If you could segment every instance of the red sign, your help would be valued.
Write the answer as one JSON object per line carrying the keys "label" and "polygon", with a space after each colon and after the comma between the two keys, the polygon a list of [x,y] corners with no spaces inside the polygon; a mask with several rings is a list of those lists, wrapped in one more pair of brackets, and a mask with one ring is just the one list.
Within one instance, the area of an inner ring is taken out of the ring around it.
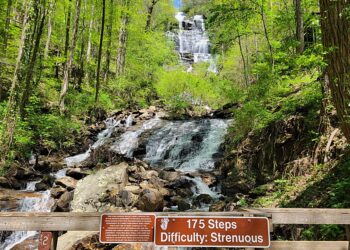
{"label": "red sign", "polygon": [[266,248],[270,247],[269,222],[267,218],[249,217],[174,217],[161,216],[156,218],[155,239],[156,245],[161,246],[206,247],[241,247],[262,248]]}
{"label": "red sign", "polygon": [[52,238],[52,233],[50,232],[41,232],[39,238],[39,243],[38,250],[50,250],[51,246]]}
{"label": "red sign", "polygon": [[100,238],[100,243],[146,243],[154,241],[154,231],[155,215],[149,214],[133,214],[127,213],[123,214],[117,213],[119,214],[106,214],[102,215],[101,219]]}

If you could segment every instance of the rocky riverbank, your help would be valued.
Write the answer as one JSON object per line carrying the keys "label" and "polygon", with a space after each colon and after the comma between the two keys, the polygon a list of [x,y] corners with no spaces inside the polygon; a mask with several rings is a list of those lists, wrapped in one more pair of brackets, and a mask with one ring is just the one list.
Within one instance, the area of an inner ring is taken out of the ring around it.
{"label": "rocky riverbank", "polygon": [[168,113],[162,109],[154,107],[136,111],[120,111],[112,112],[104,121],[93,124],[84,132],[84,137],[77,144],[77,148],[72,149],[74,156],[70,153],[48,156],[39,156],[33,159],[27,164],[13,164],[5,176],[0,178],[0,202],[9,204],[2,210],[11,211],[19,211],[22,200],[32,196],[39,199],[49,191],[51,198],[54,202],[47,209],[57,212],[122,212],[145,211],[149,212],[164,211],[217,210],[225,206],[224,197],[220,195],[218,183],[221,177],[219,169],[215,167],[215,163],[221,158],[220,146],[223,142],[227,126],[227,121],[218,119],[230,117],[228,109],[237,108],[235,104],[215,111],[211,111],[200,117],[193,114],[187,114],[187,120],[173,120],[175,116]]}

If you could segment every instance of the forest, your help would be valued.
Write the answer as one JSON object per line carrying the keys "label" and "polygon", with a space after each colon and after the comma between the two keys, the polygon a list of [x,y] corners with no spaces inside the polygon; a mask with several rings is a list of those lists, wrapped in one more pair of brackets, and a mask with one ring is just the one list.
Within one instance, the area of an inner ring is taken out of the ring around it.
{"label": "forest", "polygon": [[[350,136],[350,3],[346,0],[62,0],[0,0],[0,188],[0,212],[9,210],[1,201],[20,201],[18,194],[2,197],[2,192],[30,192],[44,195],[47,190],[54,203],[39,211],[75,212],[109,211],[159,211],[176,206],[181,211],[195,211],[203,206],[210,211],[229,211],[236,208],[261,207],[346,208],[350,207],[350,165],[348,141]],[[272,236],[279,239],[296,238],[302,240],[342,240],[346,238],[345,227],[333,225],[282,227]],[[94,206],[80,200],[88,186],[84,180],[97,187],[96,178],[115,166],[123,166],[114,171],[117,179],[125,173],[130,178],[124,189],[110,186],[89,200],[97,200]],[[0,249],[11,249],[11,234],[0,234]],[[148,200],[145,190],[154,191],[155,204]],[[84,249],[105,249],[94,242],[93,247]],[[36,236],[26,235],[25,241]],[[11,205],[11,211],[21,209]],[[128,202],[123,197],[127,192]]]}

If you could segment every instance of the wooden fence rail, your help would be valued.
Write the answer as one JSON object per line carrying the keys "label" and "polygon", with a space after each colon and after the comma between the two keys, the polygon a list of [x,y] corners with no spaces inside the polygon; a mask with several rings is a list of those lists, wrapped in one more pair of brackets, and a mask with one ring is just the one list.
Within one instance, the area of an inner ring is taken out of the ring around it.
{"label": "wooden fence rail", "polygon": [[[10,212],[2,212],[0,215],[0,231],[47,231],[51,232],[64,231],[99,231],[101,213],[32,213]],[[349,229],[350,221],[350,209],[324,209],[280,208],[262,209],[243,209],[230,212],[201,212],[179,213],[155,213],[158,215],[170,215],[174,216],[179,215],[224,216],[260,216],[269,217],[271,225],[313,225],[330,224],[343,225]],[[349,249],[349,241],[273,241],[272,242],[270,249],[280,249],[284,250],[295,249],[301,250],[308,249],[321,249],[344,250]],[[348,240],[350,239],[348,232]]]}

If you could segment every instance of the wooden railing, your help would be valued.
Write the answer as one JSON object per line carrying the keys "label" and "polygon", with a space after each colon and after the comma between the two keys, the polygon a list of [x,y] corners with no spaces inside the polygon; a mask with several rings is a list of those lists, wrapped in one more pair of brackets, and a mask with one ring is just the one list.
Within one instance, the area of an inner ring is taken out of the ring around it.
{"label": "wooden railing", "polygon": [[[271,225],[314,225],[329,224],[344,225],[347,233],[348,241],[272,241],[270,249],[293,250],[315,249],[320,250],[345,250],[349,249],[350,232],[349,228],[350,222],[350,209],[316,209],[282,208],[272,208],[270,209],[247,209],[237,210],[230,212],[193,212],[187,213],[187,215],[216,216],[261,216],[268,217]],[[101,213],[24,213],[16,212],[6,213],[0,213],[0,231],[46,231],[50,232],[67,231],[99,231]],[[158,215],[186,215],[186,213],[155,213]]]}

